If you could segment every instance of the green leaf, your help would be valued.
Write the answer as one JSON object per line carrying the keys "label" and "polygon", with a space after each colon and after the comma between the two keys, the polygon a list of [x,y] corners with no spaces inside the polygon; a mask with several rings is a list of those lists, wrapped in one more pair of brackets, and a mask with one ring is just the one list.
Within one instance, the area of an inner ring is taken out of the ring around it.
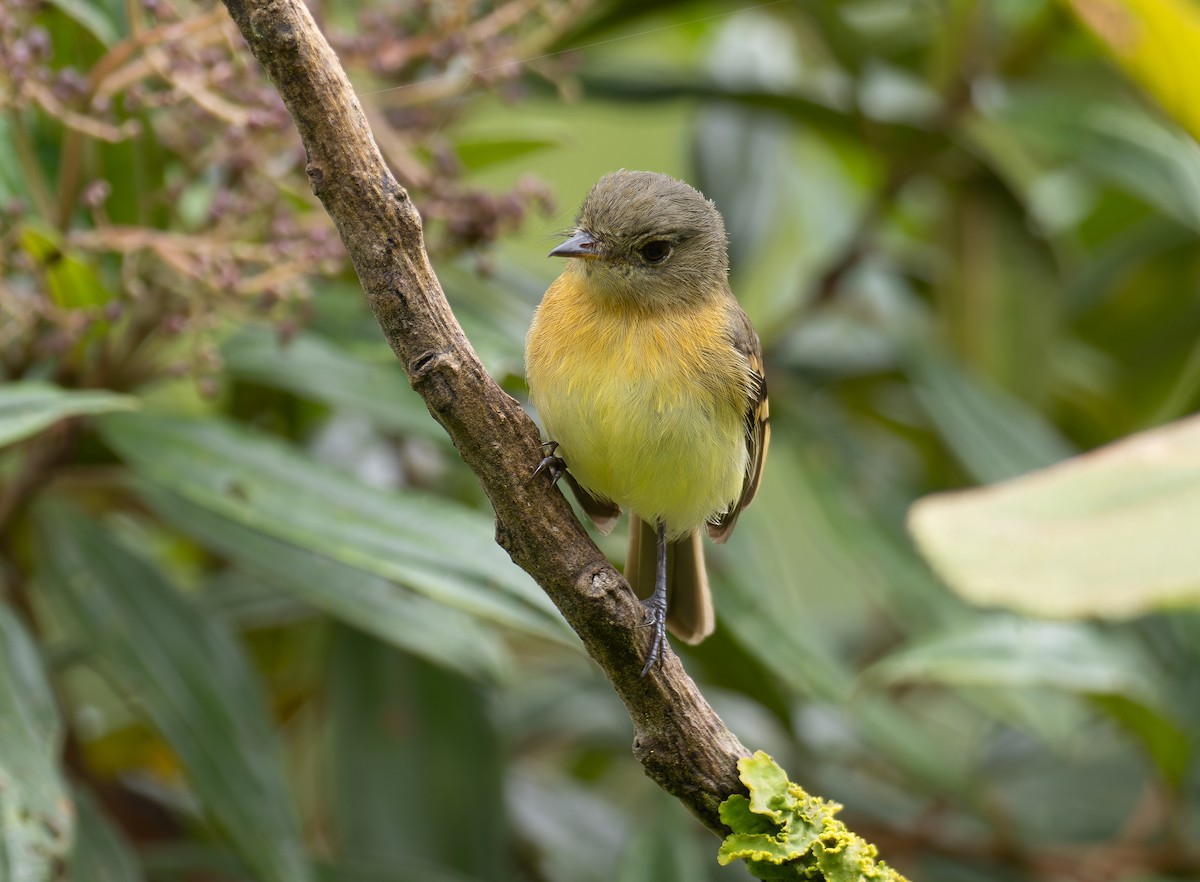
{"label": "green leaf", "polygon": [[1132,644],[1093,626],[1079,623],[1026,620],[1004,615],[988,616],[970,628],[961,625],[888,656],[864,672],[865,679],[888,683],[934,682],[943,684],[1003,687],[1047,687],[1087,695],[1123,695],[1141,702],[1160,703],[1161,699],[1156,683],[1160,675]]}
{"label": "green leaf", "polygon": [[75,804],[78,812],[77,833],[69,864],[69,878],[89,882],[141,882],[145,878],[130,845],[116,827],[104,814],[100,805],[90,792],[76,787],[74,792]]}
{"label": "green leaf", "polygon": [[286,444],[219,419],[197,420],[138,414],[129,419],[107,416],[100,425],[108,442],[139,474],[194,504],[261,533],[406,586],[434,600],[490,620],[569,645],[576,644],[556,610],[526,574],[514,566],[493,540],[491,519],[481,513],[426,494],[383,491],[367,487],[308,458]]}
{"label": "green leaf", "polygon": [[69,390],[47,383],[36,381],[22,381],[0,385],[0,447],[35,435],[67,417],[133,409],[138,401],[135,397],[98,390]]}
{"label": "green leaf", "polygon": [[56,864],[68,853],[73,835],[74,810],[57,762],[63,738],[62,724],[34,641],[8,607],[0,603],[0,878],[8,882],[49,882],[57,878]]}
{"label": "green leaf", "polygon": [[944,591],[911,554],[895,547],[883,531],[847,504],[851,490],[823,455],[800,455],[799,433],[793,423],[792,446],[776,445],[771,451],[771,481],[764,483],[754,504],[741,517],[737,534],[728,544],[706,550],[721,583],[713,590],[718,620],[788,691],[845,708],[858,736],[875,751],[929,786],[956,792],[969,786],[965,768],[934,742],[928,728],[885,698],[863,702],[854,695],[854,675],[836,645],[862,621],[868,603],[893,611],[897,620],[921,629],[958,618]]}
{"label": "green leaf", "polygon": [[1004,607],[1037,615],[1063,618],[1093,616],[1124,617],[1200,600],[1200,545],[1195,538],[1195,524],[1200,521],[1200,419],[1192,418],[1134,436],[1038,472],[988,487],[925,497],[910,509],[908,523],[919,549],[948,584],[967,600],[980,605]]}
{"label": "green leaf", "polygon": [[914,391],[953,453],[978,481],[989,483],[1053,464],[1072,455],[1075,451],[1050,422],[1024,403],[977,378],[947,358],[915,349],[909,352],[908,367]]}
{"label": "green leaf", "polygon": [[1200,146],[1189,135],[1141,110],[1070,93],[1031,89],[1014,91],[993,117],[1035,148],[1062,162],[1069,162],[1135,196],[1194,230],[1200,229]]}
{"label": "green leaf", "polygon": [[624,852],[614,882],[661,882],[665,880],[698,880],[708,878],[708,839],[700,848],[696,836],[699,828],[686,813],[679,811],[677,802],[663,791],[653,788],[646,794],[634,819],[634,831]]}
{"label": "green leaf", "polygon": [[372,634],[397,647],[468,676],[494,682],[502,680],[512,661],[502,641],[472,617],[392,582],[265,535],[214,514],[156,486],[142,482],[138,491],[157,513],[204,545],[280,592],[294,596],[332,616]]}
{"label": "green leaf", "polygon": [[[813,129],[825,135],[843,137],[856,143],[862,139],[862,120],[856,112],[818,98],[799,95],[795,89],[774,91],[725,85],[719,82],[659,72],[614,76],[584,73],[580,81],[590,95],[633,104],[644,102],[670,102],[688,99],[730,103],[738,106],[771,111],[801,126]],[[890,143],[916,151],[935,151],[947,145],[944,136],[909,123],[873,119],[871,128]]]}
{"label": "green leaf", "polygon": [[111,294],[104,286],[96,272],[90,265],[66,251],[59,232],[27,224],[20,234],[20,245],[38,264],[44,274],[51,299],[58,307],[75,308],[103,305],[111,299]]}
{"label": "green leaf", "polygon": [[108,674],[132,694],[185,765],[193,789],[205,811],[240,852],[244,861],[263,882],[302,882],[312,877],[281,765],[281,747],[267,715],[265,695],[243,650],[223,623],[177,593],[160,570],[121,546],[98,523],[62,507],[44,506],[37,511],[39,579],[74,636]]}
{"label": "green leaf", "polygon": [[55,7],[90,33],[105,47],[112,47],[120,37],[117,23],[105,15],[102,4],[97,4],[88,0],[48,0],[49,4]]}
{"label": "green leaf", "polygon": [[527,133],[513,135],[486,135],[480,134],[461,137],[455,142],[455,149],[459,160],[466,169],[475,171],[515,159],[526,157],[545,150],[564,146],[564,142],[561,138],[551,137],[532,137]]}
{"label": "green leaf", "polygon": [[446,434],[430,415],[421,400],[408,384],[403,372],[390,354],[387,362],[373,363],[360,359],[314,333],[303,333],[283,344],[269,328],[251,326],[233,336],[221,347],[225,368],[238,377],[291,392],[302,397],[334,407],[364,414],[381,427],[405,434],[414,434],[444,442],[448,440]]}
{"label": "green leaf", "polygon": [[1093,703],[1118,723],[1139,741],[1166,781],[1173,788],[1180,787],[1190,767],[1194,754],[1192,733],[1182,729],[1174,719],[1154,708],[1123,695],[1099,695],[1093,697]]}
{"label": "green leaf", "polygon": [[413,658],[405,658],[377,641],[348,629],[338,630],[330,657],[328,686],[332,768],[331,814],[345,857],[372,862],[425,861],[480,880],[506,880],[507,826],[505,815],[503,751],[488,708],[488,694],[471,681]]}
{"label": "green leaf", "polygon": [[741,831],[743,835],[775,835],[779,828],[779,822],[772,816],[766,816],[757,813],[752,809],[750,800],[740,794],[734,794],[719,805],[719,815],[722,822],[732,829]]}
{"label": "green leaf", "polygon": [[1192,756],[1188,740],[1169,711],[1170,703],[1160,687],[1167,674],[1152,663],[1149,657],[1121,635],[1078,623],[1034,621],[992,616],[969,629],[960,627],[888,656],[863,673],[864,680],[888,683],[937,683],[949,685],[1012,689],[1014,695],[1036,695],[1029,690],[1048,688],[1085,696],[1135,736],[1170,783],[1178,784]]}

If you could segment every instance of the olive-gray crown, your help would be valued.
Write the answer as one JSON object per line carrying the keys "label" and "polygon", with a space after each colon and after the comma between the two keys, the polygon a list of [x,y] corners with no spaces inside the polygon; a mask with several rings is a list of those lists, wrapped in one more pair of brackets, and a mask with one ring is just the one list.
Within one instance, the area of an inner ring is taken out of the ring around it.
{"label": "olive-gray crown", "polygon": [[728,270],[727,242],[723,219],[713,203],[689,185],[661,173],[620,170],[603,176],[586,195],[577,220],[577,233],[591,236],[595,247],[587,270],[606,277],[607,287],[619,285],[618,278],[638,288],[642,299],[689,299],[710,294],[715,287],[724,288]]}

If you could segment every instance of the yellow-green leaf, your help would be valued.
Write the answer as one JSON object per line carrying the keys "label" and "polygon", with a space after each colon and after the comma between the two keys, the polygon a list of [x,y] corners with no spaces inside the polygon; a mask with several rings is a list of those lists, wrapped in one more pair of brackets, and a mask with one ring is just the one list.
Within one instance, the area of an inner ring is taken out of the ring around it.
{"label": "yellow-green leaf", "polygon": [[970,490],[934,495],[918,501],[910,511],[909,526],[922,552],[953,590],[975,604],[1004,607],[1048,617],[1130,616],[1165,607],[1200,601],[1200,547],[1194,527],[1200,520],[1200,418],[1189,418],[1006,482]]}
{"label": "yellow-green leaf", "polygon": [[1196,61],[1200,56],[1200,6],[1192,0],[1067,0],[1067,4],[1102,43],[1129,75],[1151,94],[1168,113],[1195,136],[1200,138],[1200,66]]}
{"label": "yellow-green leaf", "polygon": [[27,225],[21,232],[20,241],[22,247],[37,263],[44,274],[51,299],[60,307],[73,308],[101,305],[111,300],[111,294],[104,286],[94,268],[69,252],[56,231]]}

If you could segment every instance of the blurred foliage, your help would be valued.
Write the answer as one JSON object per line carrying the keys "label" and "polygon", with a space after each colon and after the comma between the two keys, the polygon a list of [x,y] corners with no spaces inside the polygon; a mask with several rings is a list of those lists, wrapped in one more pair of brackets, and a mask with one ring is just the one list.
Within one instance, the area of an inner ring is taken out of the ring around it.
{"label": "blurred foliage", "polygon": [[[652,168],[685,177],[717,201],[730,227],[733,285],[765,341],[775,433],[763,488],[729,545],[709,550],[720,628],[684,662],[742,741],[772,754],[807,790],[845,805],[844,821],[913,880],[1199,880],[1200,615],[1188,606],[1139,605],[1137,617],[1100,620],[1086,594],[1056,623],[971,605],[936,581],[905,536],[905,511],[922,495],[1007,479],[1191,413],[1200,401],[1200,148],[1186,130],[1196,119],[1194,7],[1183,1],[816,0],[729,4],[659,0],[514,0],[313,5],[357,84],[380,146],[426,217],[436,269],[475,348],[505,388],[522,395],[521,341],[534,305],[558,268],[543,257],[591,182],[613,168]],[[716,841],[640,775],[620,705],[539,591],[494,546],[486,500],[404,380],[367,311],[330,223],[306,190],[299,140],[219,6],[176,0],[8,0],[0,11],[0,881],[254,880],[258,881],[747,879],[742,863],[718,866]],[[1051,590],[1031,575],[1023,599]]]}

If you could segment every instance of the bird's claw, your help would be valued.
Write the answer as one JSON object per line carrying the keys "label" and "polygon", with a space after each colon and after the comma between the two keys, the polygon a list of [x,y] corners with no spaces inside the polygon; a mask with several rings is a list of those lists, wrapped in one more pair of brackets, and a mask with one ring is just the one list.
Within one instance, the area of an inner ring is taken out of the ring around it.
{"label": "bird's claw", "polygon": [[639,675],[639,679],[643,679],[662,657],[662,651],[666,638],[666,604],[656,596],[652,596],[641,603],[646,615],[646,626],[654,628],[652,641],[648,652],[646,661]]}
{"label": "bird's claw", "polygon": [[549,441],[542,444],[542,448],[546,451],[546,455],[540,460],[531,477],[535,478],[543,472],[549,474],[552,486],[556,484],[567,471],[567,465],[564,459],[554,454],[559,444],[554,441]]}

